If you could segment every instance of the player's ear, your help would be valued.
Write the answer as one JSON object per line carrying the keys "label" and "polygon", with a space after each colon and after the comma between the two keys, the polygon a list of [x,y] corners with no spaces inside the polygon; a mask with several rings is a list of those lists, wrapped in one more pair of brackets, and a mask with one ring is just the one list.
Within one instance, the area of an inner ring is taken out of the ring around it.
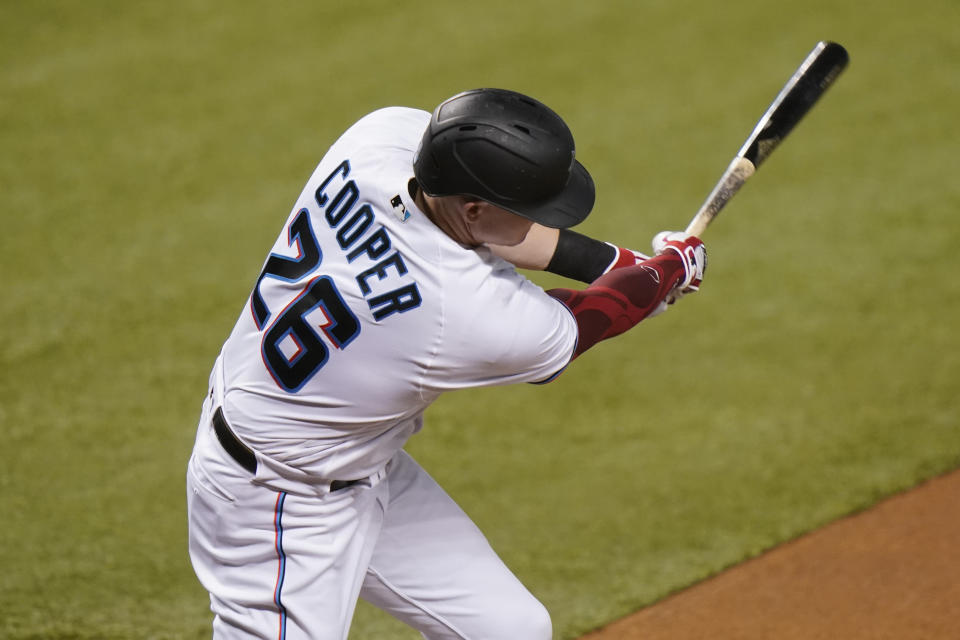
{"label": "player's ear", "polygon": [[485,203],[481,200],[473,198],[467,198],[465,197],[462,205],[465,218],[470,222],[476,222],[482,214]]}

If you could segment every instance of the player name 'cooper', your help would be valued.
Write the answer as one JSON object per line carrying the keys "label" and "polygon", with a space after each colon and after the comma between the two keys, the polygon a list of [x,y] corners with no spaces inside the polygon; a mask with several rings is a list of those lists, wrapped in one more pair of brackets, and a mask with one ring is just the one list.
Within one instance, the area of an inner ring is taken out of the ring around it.
{"label": "player name 'cooper'", "polygon": [[[403,312],[417,307],[423,302],[415,282],[406,284],[390,291],[371,297],[372,290],[369,280],[375,275],[379,281],[388,279],[390,267],[400,276],[407,275],[407,267],[398,251],[383,257],[391,248],[391,242],[386,229],[380,224],[364,238],[374,223],[374,215],[370,204],[364,204],[353,212],[353,207],[361,197],[355,181],[346,179],[350,172],[350,160],[344,160],[321,184],[315,192],[316,203],[324,210],[324,217],[331,229],[336,229],[336,239],[341,249],[348,251],[347,258],[351,263],[365,253],[370,259],[378,262],[357,275],[356,279],[375,319],[379,321],[394,313]],[[328,190],[335,181],[342,184],[331,200]]]}

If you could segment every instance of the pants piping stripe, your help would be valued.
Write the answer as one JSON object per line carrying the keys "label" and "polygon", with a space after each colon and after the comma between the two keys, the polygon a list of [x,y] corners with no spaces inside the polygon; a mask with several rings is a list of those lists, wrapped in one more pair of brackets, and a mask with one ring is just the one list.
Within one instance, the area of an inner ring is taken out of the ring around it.
{"label": "pants piping stripe", "polygon": [[283,549],[283,538],[282,515],[284,501],[287,494],[284,492],[280,492],[277,497],[274,516],[275,540],[275,547],[278,559],[278,570],[274,593],[274,601],[278,609],[279,615],[279,619],[278,640],[285,640],[286,636],[286,631],[287,613],[281,597],[283,583],[285,575],[286,556]]}

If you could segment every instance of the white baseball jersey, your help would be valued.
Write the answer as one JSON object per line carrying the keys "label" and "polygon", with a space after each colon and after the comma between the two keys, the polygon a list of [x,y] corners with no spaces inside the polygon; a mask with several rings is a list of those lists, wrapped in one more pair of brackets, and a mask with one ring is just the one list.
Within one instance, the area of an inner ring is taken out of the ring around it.
{"label": "white baseball jersey", "polygon": [[563,369],[575,351],[577,326],[566,308],[485,248],[474,249],[457,244],[421,213],[408,191],[413,158],[431,114],[419,110],[395,107],[378,110],[357,122],[330,148],[303,189],[218,360],[212,376],[215,397],[233,431],[257,453],[257,483],[291,493],[314,480],[354,479],[376,474],[421,426],[423,411],[444,391],[471,387],[546,380]]}

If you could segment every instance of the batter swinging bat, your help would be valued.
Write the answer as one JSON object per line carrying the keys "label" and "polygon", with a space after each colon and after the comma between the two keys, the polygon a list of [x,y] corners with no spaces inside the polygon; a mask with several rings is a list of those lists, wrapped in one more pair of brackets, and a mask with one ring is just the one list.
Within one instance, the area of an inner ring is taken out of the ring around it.
{"label": "batter swinging bat", "polygon": [[820,41],[809,54],[775,98],[686,229],[686,233],[699,237],[728,201],[788,134],[832,84],[847,65],[849,58],[847,51],[836,42]]}

